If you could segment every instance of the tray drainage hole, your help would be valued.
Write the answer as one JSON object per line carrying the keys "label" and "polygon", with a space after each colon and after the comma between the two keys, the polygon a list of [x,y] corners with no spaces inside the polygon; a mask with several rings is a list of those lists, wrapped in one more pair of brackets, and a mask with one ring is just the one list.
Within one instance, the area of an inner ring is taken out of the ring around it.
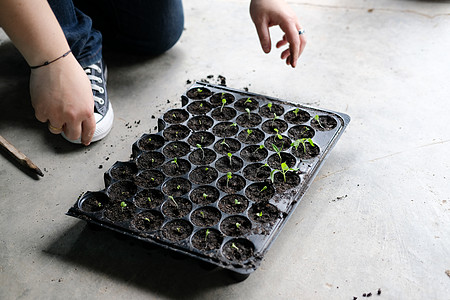
{"label": "tray drainage hole", "polygon": [[165,215],[171,218],[181,218],[187,215],[192,209],[192,204],[189,200],[185,198],[179,197],[168,196],[167,200],[165,201],[163,205],[162,210],[164,214]]}
{"label": "tray drainage hole", "polygon": [[135,184],[143,188],[150,188],[158,186],[163,183],[165,177],[163,173],[159,171],[155,170],[143,170],[135,176]]}
{"label": "tray drainage hole", "polygon": [[167,223],[162,229],[162,233],[165,238],[169,240],[174,242],[183,240],[190,236],[193,230],[193,226],[188,222],[184,220],[178,219],[177,219]]}
{"label": "tray drainage hole", "polygon": [[222,252],[225,257],[230,261],[235,262],[244,262],[253,256],[255,247],[252,242],[242,238],[240,239],[233,239],[227,242],[222,248]]}
{"label": "tray drainage hole", "polygon": [[132,222],[132,226],[134,226],[137,230],[147,232],[152,231],[156,231],[162,226],[164,219],[163,215],[159,212],[155,211],[146,211],[136,215]]}
{"label": "tray drainage hole", "polygon": [[199,205],[205,205],[210,204],[215,202],[219,199],[220,193],[216,188],[212,186],[205,185],[196,188],[191,192],[190,197],[191,201]]}
{"label": "tray drainage hole", "polygon": [[134,200],[136,206],[143,209],[153,209],[158,207],[162,204],[164,200],[164,196],[162,192],[158,190],[154,189],[146,189],[137,193]]}
{"label": "tray drainage hole", "polygon": [[247,218],[243,216],[237,215],[235,216],[231,216],[225,219],[221,222],[220,227],[221,230],[225,235],[230,236],[237,237],[242,236],[250,232],[252,225],[251,221]]}
{"label": "tray drainage hole", "polygon": [[337,126],[337,122],[333,117],[325,115],[319,116],[320,115],[315,115],[311,121],[311,125],[317,130],[322,131],[326,131],[334,129]]}
{"label": "tray drainage hole", "polygon": [[154,134],[146,134],[139,139],[138,144],[138,148],[145,151],[151,151],[156,150],[160,148],[164,145],[164,139],[162,136]]}
{"label": "tray drainage hole", "polygon": [[137,189],[136,185],[132,182],[130,181],[119,181],[110,185],[107,190],[107,194],[109,198],[115,201],[121,201],[130,198],[136,193]]}
{"label": "tray drainage hole", "polygon": [[191,88],[185,95],[191,99],[198,100],[205,99],[209,97],[213,94],[208,88],[202,87],[194,87],[196,88]]}
{"label": "tray drainage hole", "polygon": [[243,212],[247,209],[249,201],[248,200],[245,196],[238,194],[233,194],[225,196],[219,201],[218,205],[219,209],[223,212],[229,214],[238,214]]}
{"label": "tray drainage hole", "polygon": [[165,194],[171,196],[176,197],[181,196],[188,193],[191,189],[191,184],[188,179],[180,178],[173,178],[168,181],[164,184],[162,189]]}
{"label": "tray drainage hole", "polygon": [[88,192],[83,195],[79,202],[79,208],[82,210],[86,212],[96,212],[104,210],[107,205],[108,205],[110,201],[107,195],[103,193],[99,192]]}
{"label": "tray drainage hole", "polygon": [[202,227],[209,227],[213,226],[218,223],[222,216],[221,212],[217,209],[213,207],[207,206],[196,209],[191,215],[191,221],[194,225]]}
{"label": "tray drainage hole", "polygon": [[148,169],[157,168],[162,165],[165,159],[165,157],[162,153],[153,151],[147,151],[149,152],[144,152],[139,155],[136,159],[136,164],[139,168],[140,169]]}
{"label": "tray drainage hole", "polygon": [[192,245],[199,250],[208,251],[219,249],[223,241],[223,236],[218,230],[210,228],[206,228],[208,229],[201,229],[196,232],[193,236],[191,240]]}
{"label": "tray drainage hole", "polygon": [[189,117],[189,113],[183,109],[174,109],[170,110],[163,115],[163,119],[167,122],[173,124],[177,124],[182,123],[188,119]]}

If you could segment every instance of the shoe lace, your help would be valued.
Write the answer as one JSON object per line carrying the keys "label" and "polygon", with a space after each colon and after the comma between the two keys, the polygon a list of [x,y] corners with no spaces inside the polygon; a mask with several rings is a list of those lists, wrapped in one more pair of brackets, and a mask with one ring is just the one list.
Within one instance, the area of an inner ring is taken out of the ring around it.
{"label": "shoe lace", "polygon": [[[99,73],[103,72],[102,71],[101,68],[94,64],[92,64],[84,69],[87,76],[91,82],[91,86],[92,90],[94,90],[102,94],[104,93],[104,88],[100,86],[99,87],[96,83],[102,84],[103,80],[99,77],[92,74],[92,69],[93,69]],[[104,99],[101,98],[94,95],[93,94],[94,101],[95,101],[102,105],[104,104]]]}

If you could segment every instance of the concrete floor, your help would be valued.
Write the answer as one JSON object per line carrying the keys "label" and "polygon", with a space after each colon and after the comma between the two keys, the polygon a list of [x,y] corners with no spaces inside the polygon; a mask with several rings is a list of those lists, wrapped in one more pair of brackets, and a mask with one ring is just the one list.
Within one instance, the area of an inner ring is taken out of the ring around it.
{"label": "concrete floor", "polygon": [[[153,59],[131,60],[111,56],[109,62],[109,94],[115,110],[115,124],[109,137],[87,148],[72,145],[48,132],[45,125],[35,120],[27,89],[27,66],[1,31],[0,38],[0,134],[28,155],[45,172],[45,177],[37,179],[25,173],[3,154],[0,158],[0,299],[353,299],[371,291],[373,298],[380,288],[380,299],[450,299],[450,231],[450,54],[450,3],[446,1],[383,0],[379,1],[323,0],[309,2],[289,0],[307,31],[308,44],[296,70],[286,67],[279,58],[279,50],[267,55],[262,53],[248,13],[248,0],[185,0],[186,28],[179,43],[164,55]],[[157,120],[150,117],[180,105],[180,96],[188,86],[185,81],[204,78],[209,74],[226,76],[228,87],[240,89],[248,87],[250,91],[296,102],[347,113],[352,117],[352,122],[330,155],[297,209],[265,257],[260,268],[245,281],[236,284],[221,270],[206,271],[189,259],[178,259],[159,249],[149,249],[134,241],[119,239],[109,231],[93,231],[82,221],[64,215],[83,191],[103,189],[103,173],[116,161],[127,161],[131,152],[131,144],[143,133],[153,131]],[[275,28],[272,32],[274,41],[282,35]]]}

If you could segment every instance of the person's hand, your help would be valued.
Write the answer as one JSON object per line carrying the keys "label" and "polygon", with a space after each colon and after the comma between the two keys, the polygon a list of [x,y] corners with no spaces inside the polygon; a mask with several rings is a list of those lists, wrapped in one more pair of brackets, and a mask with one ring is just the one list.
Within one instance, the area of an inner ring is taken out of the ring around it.
{"label": "person's hand", "polygon": [[265,53],[269,53],[271,49],[271,40],[269,30],[270,26],[279,26],[284,33],[283,39],[277,42],[276,47],[279,48],[289,43],[289,48],[283,51],[281,55],[281,59],[286,60],[286,64],[295,67],[298,59],[302,52],[306,44],[306,39],[304,34],[299,35],[299,32],[302,28],[295,14],[289,6],[282,0],[252,0],[250,6],[250,11],[251,17],[256,27],[262,48]]}
{"label": "person's hand", "polygon": [[49,130],[56,135],[62,132],[71,140],[76,140],[81,137],[82,144],[89,145],[95,132],[96,124],[94,114],[94,103],[92,91],[89,80],[82,68],[72,54],[51,64],[32,70],[30,78],[30,91],[32,104],[34,108],[36,118],[40,121],[48,124]]}

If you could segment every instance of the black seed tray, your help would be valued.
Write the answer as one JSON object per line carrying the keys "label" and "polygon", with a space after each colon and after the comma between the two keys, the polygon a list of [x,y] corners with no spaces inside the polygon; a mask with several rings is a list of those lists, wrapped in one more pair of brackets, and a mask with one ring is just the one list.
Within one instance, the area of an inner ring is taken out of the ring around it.
{"label": "black seed tray", "polygon": [[125,162],[117,162],[104,174],[105,190],[84,193],[66,214],[136,238],[198,259],[232,271],[244,278],[257,269],[264,255],[290,217],[329,153],[350,121],[349,115],[287,102],[261,95],[203,83],[197,81],[182,97],[182,108],[168,110],[158,121],[159,132],[155,134],[145,134],[132,145],[132,160]]}

